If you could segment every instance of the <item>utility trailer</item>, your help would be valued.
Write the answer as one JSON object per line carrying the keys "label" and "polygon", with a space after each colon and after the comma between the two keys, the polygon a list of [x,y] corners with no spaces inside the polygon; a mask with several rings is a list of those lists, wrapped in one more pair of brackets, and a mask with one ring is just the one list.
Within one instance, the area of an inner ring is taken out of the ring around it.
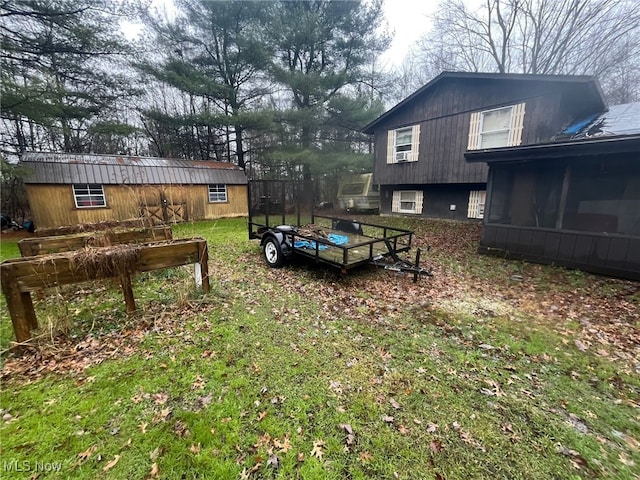
{"label": "utility trailer", "polygon": [[421,250],[417,249],[414,263],[402,259],[398,256],[411,250],[414,231],[358,221],[352,219],[316,214],[313,207],[313,192],[311,183],[282,180],[251,180],[248,185],[248,199],[249,211],[248,226],[250,239],[259,239],[267,265],[273,268],[282,267],[290,257],[297,256],[338,268],[344,273],[354,268],[367,264],[372,264],[387,269],[413,273],[416,282],[418,275],[431,275],[431,271],[419,266]]}

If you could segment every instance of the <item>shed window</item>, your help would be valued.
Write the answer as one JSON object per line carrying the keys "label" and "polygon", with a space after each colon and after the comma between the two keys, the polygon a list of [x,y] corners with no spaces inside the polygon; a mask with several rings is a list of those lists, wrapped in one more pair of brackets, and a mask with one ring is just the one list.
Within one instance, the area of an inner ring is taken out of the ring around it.
{"label": "shed window", "polygon": [[105,197],[103,187],[101,184],[74,184],[73,187],[74,200],[77,208],[88,208],[105,207],[106,205]]}
{"label": "shed window", "polygon": [[392,212],[397,213],[420,214],[422,213],[423,205],[423,191],[393,191],[392,208]]}
{"label": "shed window", "polygon": [[227,190],[225,184],[209,184],[208,189],[209,203],[214,203],[227,202]]}
{"label": "shed window", "polygon": [[419,147],[420,125],[414,125],[412,126],[388,131],[388,136],[387,163],[390,164],[418,161],[419,153]]}
{"label": "shed window", "polygon": [[471,117],[470,129],[468,145],[468,150],[502,147],[521,145],[523,124],[525,109],[525,103],[514,105],[496,109],[473,113]]}

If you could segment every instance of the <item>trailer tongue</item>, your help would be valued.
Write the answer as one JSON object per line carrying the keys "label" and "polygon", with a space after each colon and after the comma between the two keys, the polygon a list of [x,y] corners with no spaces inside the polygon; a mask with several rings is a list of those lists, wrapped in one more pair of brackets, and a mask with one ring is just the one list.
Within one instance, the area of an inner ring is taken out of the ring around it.
{"label": "trailer tongue", "polygon": [[250,239],[260,239],[265,261],[270,267],[277,268],[283,266],[288,258],[295,255],[338,268],[344,273],[353,268],[369,263],[389,270],[413,273],[415,282],[419,275],[432,275],[431,270],[420,266],[421,249],[417,249],[415,262],[401,259],[399,255],[410,250],[414,232],[409,230],[363,222],[343,218],[314,214],[312,198],[305,194],[311,190],[298,182],[275,180],[257,180],[249,182],[249,215],[248,226]]}

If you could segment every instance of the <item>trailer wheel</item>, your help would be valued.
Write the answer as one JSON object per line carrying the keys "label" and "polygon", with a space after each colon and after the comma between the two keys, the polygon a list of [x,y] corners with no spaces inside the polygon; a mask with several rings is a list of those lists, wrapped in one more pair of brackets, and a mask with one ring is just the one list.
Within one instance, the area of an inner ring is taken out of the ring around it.
{"label": "trailer wheel", "polygon": [[273,237],[269,237],[264,241],[263,248],[264,257],[268,265],[273,268],[278,268],[284,266],[285,259],[283,254],[282,249],[278,240]]}

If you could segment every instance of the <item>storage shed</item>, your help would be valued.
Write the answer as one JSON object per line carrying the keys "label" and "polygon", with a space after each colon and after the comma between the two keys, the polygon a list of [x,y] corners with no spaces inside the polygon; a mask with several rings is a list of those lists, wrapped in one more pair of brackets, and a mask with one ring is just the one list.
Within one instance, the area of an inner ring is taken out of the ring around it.
{"label": "storage shed", "polygon": [[43,153],[27,152],[22,155],[20,162],[27,170],[24,182],[34,222],[38,228],[50,228],[81,223],[93,223],[108,220],[125,220],[135,218],[149,218],[155,223],[173,223],[191,220],[198,220],[247,215],[247,180],[243,170],[230,163],[132,156],[61,153]]}

